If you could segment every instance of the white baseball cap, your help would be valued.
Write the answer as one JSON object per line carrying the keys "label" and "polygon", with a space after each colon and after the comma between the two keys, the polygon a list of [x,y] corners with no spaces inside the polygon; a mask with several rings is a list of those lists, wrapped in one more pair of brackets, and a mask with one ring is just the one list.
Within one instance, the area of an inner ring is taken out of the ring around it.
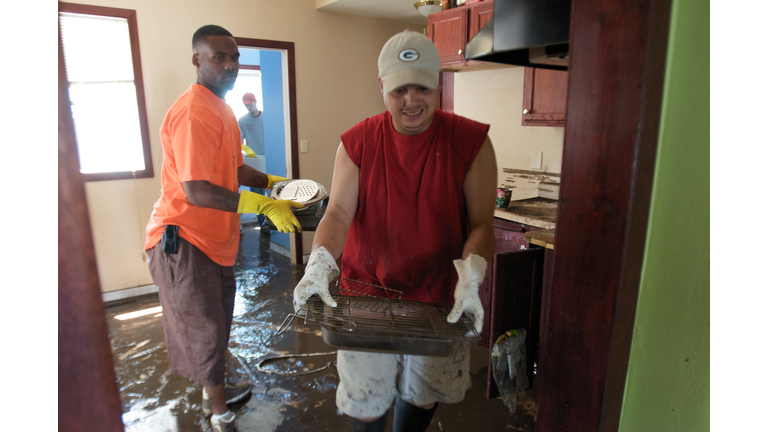
{"label": "white baseball cap", "polygon": [[384,92],[388,93],[404,85],[415,84],[435,90],[439,84],[439,76],[441,65],[439,53],[433,42],[421,33],[405,30],[389,39],[382,49],[378,61],[379,75],[383,85]]}

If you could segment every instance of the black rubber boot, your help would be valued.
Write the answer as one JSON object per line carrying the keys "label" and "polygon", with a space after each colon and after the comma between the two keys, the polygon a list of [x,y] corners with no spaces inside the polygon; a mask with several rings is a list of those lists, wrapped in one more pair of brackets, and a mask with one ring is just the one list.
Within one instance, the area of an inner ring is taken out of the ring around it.
{"label": "black rubber boot", "polygon": [[393,424],[393,432],[422,432],[426,431],[437,408],[438,402],[432,409],[426,410],[418,407],[404,401],[397,394]]}
{"label": "black rubber boot", "polygon": [[350,418],[352,428],[352,432],[384,432],[387,421],[388,415],[388,410],[381,418],[373,422],[369,423],[365,423],[361,421],[354,418]]}

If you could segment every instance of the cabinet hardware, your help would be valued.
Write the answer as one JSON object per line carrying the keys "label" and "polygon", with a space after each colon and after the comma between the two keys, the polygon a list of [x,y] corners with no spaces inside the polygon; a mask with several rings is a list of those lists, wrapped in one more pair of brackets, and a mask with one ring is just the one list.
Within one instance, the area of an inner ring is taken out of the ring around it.
{"label": "cabinet hardware", "polygon": [[523,114],[528,114],[530,111],[528,109],[524,109],[523,112]]}
{"label": "cabinet hardware", "polygon": [[463,52],[463,50],[461,49],[458,50],[458,55],[461,55]]}

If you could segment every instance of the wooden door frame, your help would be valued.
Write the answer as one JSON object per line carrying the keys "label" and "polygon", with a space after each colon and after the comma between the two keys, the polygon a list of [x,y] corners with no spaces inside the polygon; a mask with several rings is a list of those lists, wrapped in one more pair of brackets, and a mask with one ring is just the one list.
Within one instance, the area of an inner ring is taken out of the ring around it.
{"label": "wooden door frame", "polygon": [[562,182],[557,224],[553,279],[549,310],[545,311],[548,331],[542,350],[544,361],[539,366],[537,394],[539,398],[537,431],[617,431],[619,426],[642,268],[660,119],[669,28],[670,0],[572,0],[568,96],[562,166]]}
{"label": "wooden door frame", "polygon": [[[278,41],[270,40],[235,37],[237,45],[257,49],[281,50],[286,52],[287,58],[288,93],[290,132],[290,157],[291,177],[295,179],[301,178],[299,171],[299,160],[298,156],[299,152],[296,98],[295,47],[293,42]],[[303,265],[303,249],[302,234],[298,233],[292,236],[292,262],[297,265]]]}
{"label": "wooden door frame", "polygon": [[83,178],[79,169],[78,154],[68,90],[60,33],[58,39],[58,431],[93,430],[112,432],[123,431],[122,410],[112,351],[109,341],[105,307],[102,300],[89,215]]}

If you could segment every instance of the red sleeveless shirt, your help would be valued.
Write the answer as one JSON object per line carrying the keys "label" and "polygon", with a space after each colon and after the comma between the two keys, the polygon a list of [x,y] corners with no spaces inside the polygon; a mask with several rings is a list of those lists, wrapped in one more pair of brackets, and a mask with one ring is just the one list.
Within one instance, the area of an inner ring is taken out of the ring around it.
{"label": "red sleeveless shirt", "polygon": [[486,138],[490,126],[453,114],[437,110],[428,131],[412,136],[401,135],[393,129],[389,111],[361,121],[341,136],[342,142],[350,158],[360,169],[358,206],[347,236],[341,267],[342,277],[403,291],[402,299],[451,304],[457,277],[452,261],[461,258],[464,243],[468,235],[467,215],[462,187],[466,175]]}

